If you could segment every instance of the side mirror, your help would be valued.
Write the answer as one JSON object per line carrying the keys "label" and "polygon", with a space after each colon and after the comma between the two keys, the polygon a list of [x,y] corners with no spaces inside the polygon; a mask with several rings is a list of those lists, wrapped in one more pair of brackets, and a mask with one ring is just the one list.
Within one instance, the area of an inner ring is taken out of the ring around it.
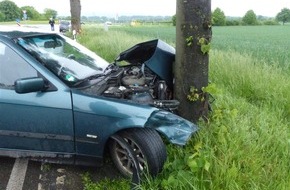
{"label": "side mirror", "polygon": [[43,79],[44,78],[35,77],[33,78],[25,78],[16,80],[14,84],[15,86],[15,91],[20,94],[28,93],[33,92],[43,91],[45,88],[45,83]]}

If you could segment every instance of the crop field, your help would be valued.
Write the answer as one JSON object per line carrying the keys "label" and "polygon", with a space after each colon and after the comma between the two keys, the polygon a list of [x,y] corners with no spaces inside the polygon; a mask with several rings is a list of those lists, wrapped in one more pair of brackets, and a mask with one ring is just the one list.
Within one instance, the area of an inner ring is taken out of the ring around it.
{"label": "crop field", "polygon": [[[215,99],[213,110],[209,116],[209,122],[200,121],[198,124],[200,128],[199,133],[192,138],[185,147],[167,146],[168,158],[163,171],[154,179],[146,178],[137,189],[158,189],[173,190],[177,189],[220,190],[288,190],[290,186],[290,59],[290,25],[284,26],[250,26],[214,27],[210,53],[209,78],[214,87],[212,94]],[[83,28],[83,32],[77,40],[112,63],[119,53],[142,41],[158,38],[170,44],[175,47],[175,28],[171,26],[158,25],[133,27],[127,26],[111,26],[107,32],[101,26],[87,25]],[[89,176],[84,176],[85,190],[100,189],[105,186],[109,189],[127,189],[131,185],[127,180],[107,181],[96,183],[90,180]]]}
{"label": "crop field", "polygon": [[289,69],[290,59],[290,38],[288,37],[290,33],[290,26],[239,26],[235,27],[220,27],[214,28],[213,33],[213,48],[218,50],[239,52],[239,53],[248,55],[255,58],[260,62],[270,64],[279,64],[281,67]]}
{"label": "crop field", "polygon": [[[283,26],[243,26],[221,27],[213,27],[212,49],[216,50],[225,51],[238,52],[242,54],[246,54],[257,59],[261,63],[274,64],[278,64],[284,69],[289,70],[290,60],[290,40],[289,36],[290,32],[290,25]],[[144,39],[153,39],[158,38],[174,46],[175,46],[175,27],[164,25],[150,25],[148,26],[140,26],[136,27],[124,26],[111,27],[109,33],[125,33],[128,35],[138,38],[142,37]],[[102,28],[98,28],[97,33],[102,32]]]}
{"label": "crop field", "polygon": [[[285,26],[244,26],[222,27],[214,27],[212,31],[213,33],[212,44],[212,48],[217,50],[238,52],[243,54],[247,54],[258,59],[261,62],[273,64],[280,64],[289,68],[290,60],[290,40],[289,36],[290,32],[290,26],[289,25]],[[169,43],[174,45],[176,43],[175,38],[175,28],[168,26],[164,26],[159,26],[133,27],[122,27],[112,28],[113,31],[117,30],[119,31],[123,31],[131,35],[138,36],[145,36],[149,38],[159,38]]]}

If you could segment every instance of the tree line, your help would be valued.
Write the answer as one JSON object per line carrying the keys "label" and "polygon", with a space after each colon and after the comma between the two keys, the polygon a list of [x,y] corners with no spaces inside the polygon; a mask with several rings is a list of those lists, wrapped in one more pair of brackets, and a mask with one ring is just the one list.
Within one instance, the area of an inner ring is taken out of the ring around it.
{"label": "tree line", "polygon": [[243,17],[238,17],[240,18],[234,17],[226,17],[224,13],[220,8],[216,8],[212,13],[212,24],[215,26],[221,26],[240,25],[276,25],[280,22],[284,25],[285,23],[290,22],[290,9],[286,8],[281,9],[281,11],[277,14],[275,18],[261,16],[257,16],[253,10],[251,10],[247,11]]}
{"label": "tree line", "polygon": [[[23,20],[47,20],[50,18],[57,18],[67,20],[71,20],[71,16],[58,16],[58,12],[52,9],[44,9],[44,13],[42,14],[38,12],[35,8],[31,6],[27,6],[19,7],[13,2],[9,0],[2,0],[4,1],[0,1],[0,22],[15,21],[16,19]],[[93,22],[102,23],[107,21],[123,23],[127,22],[131,22],[133,20],[137,21],[141,23],[145,23],[150,22],[150,23],[159,22],[171,22],[172,18],[171,16],[141,16],[135,15],[137,16],[120,16],[117,18],[111,18],[104,16],[83,16],[82,15],[81,20],[85,22]],[[25,12],[26,17],[24,19],[24,10]]]}
{"label": "tree line", "polygon": [[[286,23],[290,22],[290,9],[286,8],[281,9],[281,11],[277,14],[275,18],[271,17],[267,17],[259,15],[256,15],[254,11],[252,10],[247,11],[243,17],[234,17],[226,16],[223,11],[219,8],[216,8],[212,13],[212,25],[215,26],[224,26],[245,25],[277,25],[281,23],[284,25]],[[175,26],[176,24],[176,16],[175,14],[172,18],[173,25]]]}
{"label": "tree line", "polygon": [[6,21],[4,22],[11,21],[15,21],[16,19],[23,20],[28,20],[26,19],[33,20],[46,20],[52,17],[56,18],[58,12],[52,9],[44,9],[44,13],[42,14],[38,12],[35,8],[31,6],[27,6],[19,7],[12,1],[8,0],[4,0],[0,2],[0,20],[1,22]]}

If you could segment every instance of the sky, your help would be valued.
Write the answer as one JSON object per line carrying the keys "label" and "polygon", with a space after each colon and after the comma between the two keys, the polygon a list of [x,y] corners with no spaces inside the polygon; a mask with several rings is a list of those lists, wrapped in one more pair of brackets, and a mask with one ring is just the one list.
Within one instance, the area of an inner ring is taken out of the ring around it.
{"label": "sky", "polygon": [[[173,16],[176,12],[176,0],[81,0],[82,16],[103,16],[112,17],[125,15],[129,16],[133,15],[166,16]],[[224,12],[226,16],[237,16],[241,17],[245,15],[248,10],[253,10],[256,15],[260,15],[264,16],[275,17],[279,11],[280,12],[282,8],[290,8],[290,0],[211,0],[212,10],[219,8]],[[33,6],[38,12],[43,13],[45,8],[49,8],[57,11],[59,16],[66,16],[70,15],[70,0],[10,0],[15,2],[18,7],[27,6]]]}

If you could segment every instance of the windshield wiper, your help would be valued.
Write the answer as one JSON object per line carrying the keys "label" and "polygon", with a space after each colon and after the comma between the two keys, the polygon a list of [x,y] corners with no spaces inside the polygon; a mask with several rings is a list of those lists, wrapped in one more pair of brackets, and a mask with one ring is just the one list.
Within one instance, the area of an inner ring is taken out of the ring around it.
{"label": "windshield wiper", "polygon": [[98,74],[92,75],[83,79],[84,80],[88,81],[91,80],[96,79],[103,76],[107,76],[106,75],[105,73],[100,73],[102,74]]}
{"label": "windshield wiper", "polygon": [[109,64],[104,70],[103,73],[101,73],[89,76],[75,83],[74,86],[77,86],[83,83],[91,80],[96,79],[103,76],[106,76],[112,73],[113,72],[117,71],[119,67],[113,64]]}
{"label": "windshield wiper", "polygon": [[83,83],[91,80],[96,79],[103,76],[106,76],[106,74],[102,73],[101,74],[97,74],[89,76],[83,79],[82,79],[74,84],[73,86],[77,86]]}

